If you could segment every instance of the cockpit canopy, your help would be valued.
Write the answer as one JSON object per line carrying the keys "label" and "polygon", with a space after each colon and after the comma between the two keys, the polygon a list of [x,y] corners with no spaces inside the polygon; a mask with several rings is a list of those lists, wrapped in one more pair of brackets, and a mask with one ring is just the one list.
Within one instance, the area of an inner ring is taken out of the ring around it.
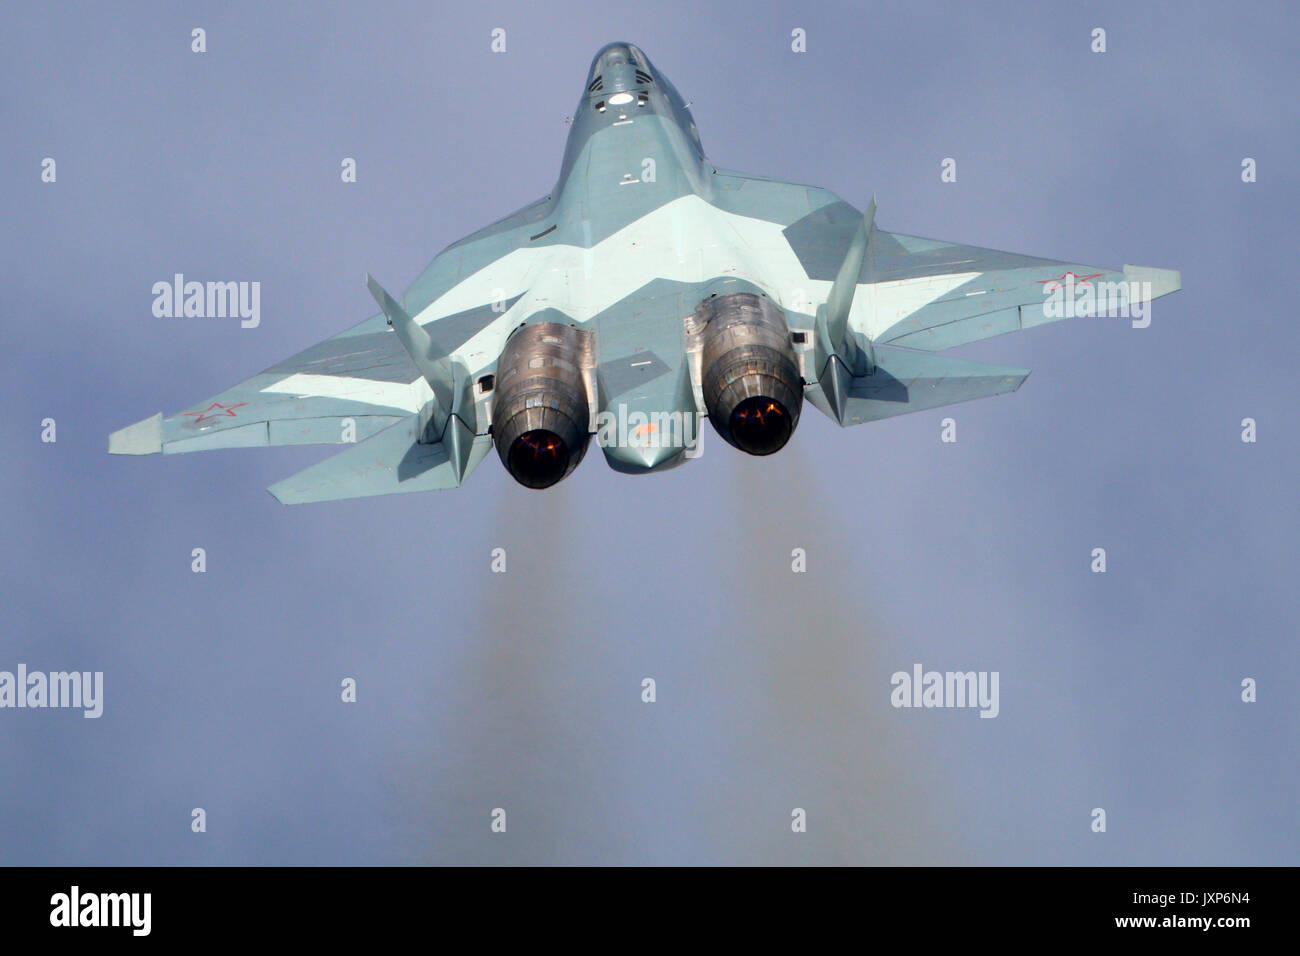
{"label": "cockpit canopy", "polygon": [[587,78],[587,94],[592,95],[614,91],[627,91],[650,86],[654,81],[654,71],[648,59],[640,49],[628,43],[613,43],[604,47],[596,54]]}

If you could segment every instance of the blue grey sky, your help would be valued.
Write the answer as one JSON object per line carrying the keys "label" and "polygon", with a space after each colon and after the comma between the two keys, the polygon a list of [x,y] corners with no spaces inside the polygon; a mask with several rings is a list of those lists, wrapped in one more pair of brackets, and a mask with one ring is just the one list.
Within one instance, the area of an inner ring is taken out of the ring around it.
{"label": "blue grey sky", "polygon": [[[0,862],[9,864],[704,863],[1292,864],[1298,861],[1297,475],[1295,270],[1297,13],[1279,4],[658,4],[488,4],[21,5],[6,12],[0,43],[2,253],[0,419],[6,511],[0,555],[0,668],[103,670],[105,713],[0,710]],[[616,38],[638,43],[691,102],[707,153],[717,165],[830,188],[860,207],[875,193],[881,228],[1081,262],[1180,268],[1184,291],[1155,302],[1151,327],[1079,319],[965,347],[962,356],[1034,370],[1017,394],[842,431],[809,407],[790,446],[772,459],[748,459],[707,434],[702,458],[661,476],[623,477],[592,453],[570,479],[541,494],[515,485],[493,457],[459,491],[284,508],[262,489],[334,451],[299,447],[122,460],[106,455],[107,433],[158,411],[176,412],[373,313],[365,272],[401,290],[442,247],[550,191],[590,56]],[[262,325],[153,317],[151,288],[174,274],[261,282]],[[891,708],[890,674],[913,667],[999,671],[1001,714]],[[492,808],[507,808],[508,833],[489,832]],[[340,182],[341,158],[357,158],[358,183]],[[790,574],[794,547],[807,549],[809,573]],[[508,550],[507,574],[488,573],[495,547]],[[791,808],[807,809],[808,833],[791,833]],[[958,442],[940,443],[940,419],[957,420]],[[1094,547],[1107,549],[1108,573],[1089,573]],[[958,160],[958,182],[940,183],[942,158]],[[357,704],[339,701],[343,677],[357,679]],[[191,28],[207,30],[207,53],[190,52]],[[207,549],[207,573],[190,572],[192,548]],[[1093,27],[1107,30],[1107,53],[1089,51]],[[657,679],[658,703],[639,700],[645,676]],[[40,182],[42,158],[57,160],[57,183]],[[489,52],[494,27],[506,29],[507,53]],[[207,833],[190,832],[193,807],[206,809]],[[1257,160],[1258,182],[1241,182],[1242,158]],[[1258,442],[1239,439],[1245,417],[1258,420]],[[57,443],[39,441],[45,417],[57,420]],[[1239,699],[1246,677],[1259,681],[1256,704]],[[1094,807],[1107,810],[1107,832],[1090,832]],[[807,53],[790,51],[792,29],[807,31]]]}

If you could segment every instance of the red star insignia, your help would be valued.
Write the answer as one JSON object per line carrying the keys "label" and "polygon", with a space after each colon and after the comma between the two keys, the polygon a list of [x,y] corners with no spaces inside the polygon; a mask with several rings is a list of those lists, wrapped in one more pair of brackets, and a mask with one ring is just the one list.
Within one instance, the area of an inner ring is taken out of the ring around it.
{"label": "red star insignia", "polygon": [[1063,283],[1071,278],[1079,284],[1089,284],[1089,280],[1103,274],[1101,273],[1096,273],[1085,276],[1081,276],[1068,270],[1059,277],[1043,280],[1037,280],[1039,284],[1057,283],[1058,284]]}
{"label": "red star insignia", "polygon": [[196,424],[201,423],[207,419],[219,417],[235,417],[235,408],[244,407],[248,403],[239,403],[229,406],[225,406],[218,402],[213,402],[208,408],[198,411],[184,412],[185,416],[197,416],[192,423]]}

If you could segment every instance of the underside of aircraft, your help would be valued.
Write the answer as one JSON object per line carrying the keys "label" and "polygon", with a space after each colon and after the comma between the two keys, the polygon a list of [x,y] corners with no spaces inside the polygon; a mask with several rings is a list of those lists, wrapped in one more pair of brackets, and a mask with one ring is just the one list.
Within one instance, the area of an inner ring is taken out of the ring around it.
{"label": "underside of aircraft", "polygon": [[730,445],[753,456],[779,452],[796,429],[805,401],[845,426],[1015,391],[1029,371],[968,361],[940,353],[955,346],[1069,317],[1131,311],[1181,287],[1177,271],[1129,266],[1114,269],[1028,256],[880,230],[874,198],[862,212],[827,190],[719,169],[706,158],[689,106],[637,47],[620,42],[603,48],[593,61],[571,128],[558,181],[548,195],[443,250],[399,299],[368,279],[380,312],[184,412],[151,417],[110,435],[109,452],[134,455],[290,444],[349,444],[349,449],[270,487],[284,504],[458,487],[494,445],[509,474],[528,488],[547,488],[573,472],[594,437],[613,469],[644,474],[677,465],[697,454],[703,419]]}

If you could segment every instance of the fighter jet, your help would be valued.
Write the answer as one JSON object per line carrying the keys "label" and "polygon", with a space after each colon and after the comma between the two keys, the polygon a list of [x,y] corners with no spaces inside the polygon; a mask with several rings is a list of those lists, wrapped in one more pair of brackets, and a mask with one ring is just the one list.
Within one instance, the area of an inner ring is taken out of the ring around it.
{"label": "fighter jet", "polygon": [[749,455],[771,455],[791,439],[806,401],[844,427],[1016,390],[1029,372],[939,354],[951,347],[1068,317],[1139,306],[1181,287],[1177,271],[1126,266],[1120,270],[1015,254],[879,230],[874,197],[861,212],[828,190],[718,168],[707,158],[688,104],[639,48],[614,42],[595,55],[572,120],[558,179],[548,195],[450,246],[397,299],[367,278],[380,313],[175,416],[156,415],[110,435],[109,452],[119,454],[178,453],[223,448],[322,443],[351,447],[269,488],[280,502],[297,503],[459,487],[494,446],[507,472],[528,489],[552,487],[578,467],[594,435],[610,467],[641,475],[675,466],[700,453],[703,418],[726,443]]}

